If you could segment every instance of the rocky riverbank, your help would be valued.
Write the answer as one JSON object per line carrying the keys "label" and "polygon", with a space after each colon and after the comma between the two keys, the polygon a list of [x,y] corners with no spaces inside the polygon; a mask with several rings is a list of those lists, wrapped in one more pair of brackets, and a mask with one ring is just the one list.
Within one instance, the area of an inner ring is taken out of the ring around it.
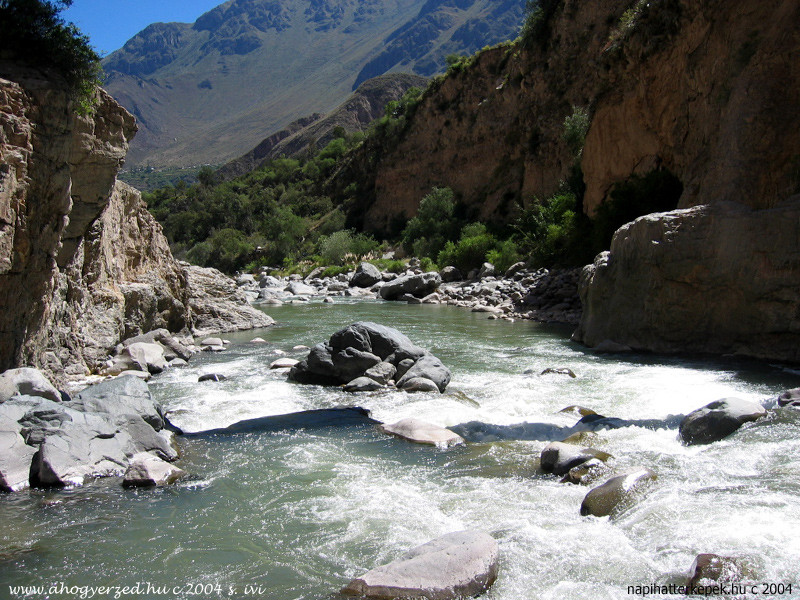
{"label": "rocky riverbank", "polygon": [[446,267],[439,272],[423,272],[417,259],[412,259],[403,273],[383,272],[370,263],[362,263],[353,271],[332,277],[320,277],[321,269],[317,269],[304,278],[298,274],[280,278],[263,272],[257,277],[247,274],[237,277],[237,284],[253,303],[271,305],[308,301],[313,298],[322,298],[328,302],[335,302],[337,298],[358,298],[400,301],[412,304],[442,304],[487,313],[490,319],[521,319],[577,325],[581,317],[581,307],[578,291],[580,269],[527,269],[523,263],[517,263],[503,273],[498,273],[490,263],[466,277],[454,267]]}

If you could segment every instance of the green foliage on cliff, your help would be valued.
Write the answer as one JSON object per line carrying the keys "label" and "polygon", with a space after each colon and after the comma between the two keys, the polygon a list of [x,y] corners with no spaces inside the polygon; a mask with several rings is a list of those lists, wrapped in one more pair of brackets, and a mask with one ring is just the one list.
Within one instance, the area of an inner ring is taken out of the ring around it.
{"label": "green foliage on cliff", "polygon": [[526,16],[518,38],[522,45],[526,47],[531,48],[537,45],[543,49],[550,35],[551,26],[552,20],[562,0],[527,0],[526,5]]}
{"label": "green foliage on cliff", "polygon": [[78,111],[84,113],[91,110],[95,89],[101,82],[100,58],[91,46],[89,38],[81,33],[74,24],[66,22],[59,16],[60,12],[72,4],[72,0],[45,1],[41,0],[0,0],[0,57],[45,70],[54,69],[65,81],[75,96]]}

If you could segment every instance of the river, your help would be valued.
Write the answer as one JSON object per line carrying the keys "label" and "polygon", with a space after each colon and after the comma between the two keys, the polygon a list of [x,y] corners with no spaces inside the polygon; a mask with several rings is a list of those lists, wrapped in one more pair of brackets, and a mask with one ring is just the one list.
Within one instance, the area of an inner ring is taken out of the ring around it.
{"label": "river", "polygon": [[[232,343],[225,353],[199,355],[187,366],[154,377],[149,387],[187,432],[221,427],[243,419],[348,404],[364,406],[377,419],[388,423],[411,415],[446,427],[474,421],[491,425],[495,440],[444,451],[415,445],[380,434],[370,425],[179,439],[182,455],[179,465],[194,476],[172,488],[125,491],[114,478],[63,491],[34,490],[0,496],[0,598],[11,597],[8,585],[136,586],[141,594],[123,598],[207,598],[326,599],[355,576],[398,557],[407,549],[454,530],[479,529],[494,535],[502,552],[498,582],[485,597],[491,600],[626,598],[628,585],[682,583],[695,556],[705,551],[740,558],[756,582],[794,583],[794,593],[773,598],[800,598],[800,411],[785,410],[710,446],[681,446],[674,426],[651,429],[635,425],[599,433],[598,447],[614,456],[615,468],[645,465],[657,472],[659,480],[645,498],[617,519],[578,516],[586,489],[537,473],[538,455],[548,441],[536,437],[542,427],[504,427],[532,422],[569,428],[578,418],[558,411],[575,403],[623,420],[665,420],[729,395],[764,402],[785,389],[800,386],[800,375],[784,368],[732,359],[707,360],[639,355],[599,355],[569,341],[569,328],[525,322],[509,322],[442,306],[343,301],[337,304],[308,303],[269,308],[277,327],[225,335]],[[337,329],[363,319],[395,327],[450,366],[454,379],[444,394],[409,395],[403,392],[349,395],[339,389],[287,384],[285,373],[268,369],[278,350],[300,359],[292,347],[326,340]],[[570,367],[578,376],[537,375],[548,367]],[[196,383],[199,374],[226,374],[227,381]],[[57,592],[30,598],[74,598]],[[259,335],[269,344],[248,343]]]}

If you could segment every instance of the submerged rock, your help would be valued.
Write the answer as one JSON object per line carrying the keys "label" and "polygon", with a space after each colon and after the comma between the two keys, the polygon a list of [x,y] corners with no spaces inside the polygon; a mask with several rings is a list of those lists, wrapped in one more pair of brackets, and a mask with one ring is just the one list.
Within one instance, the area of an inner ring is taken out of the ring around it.
{"label": "submerged rock", "polygon": [[570,483],[578,485],[589,485],[595,482],[604,476],[608,476],[611,472],[611,468],[602,461],[595,458],[589,460],[570,469],[568,473],[562,478],[561,483]]}
{"label": "submerged rock", "polygon": [[738,398],[725,398],[711,403],[688,414],[681,422],[679,428],[679,435],[683,442],[690,445],[699,444],[708,444],[722,439],[738,430],[744,423],[757,420],[767,414],[766,410],[759,404]]}
{"label": "submerged rock", "polygon": [[588,447],[582,447],[561,442],[552,442],[543,449],[541,453],[540,460],[541,469],[546,473],[551,473],[555,475],[564,475],[575,467],[593,459],[597,459],[604,462],[611,458],[610,454]]}
{"label": "submerged rock", "polygon": [[733,583],[741,580],[743,576],[742,570],[734,558],[721,556],[714,554],[705,553],[697,555],[690,569],[687,584],[688,588],[694,588],[700,586],[705,586],[712,587],[716,585]]}
{"label": "submerged rock", "polygon": [[449,447],[466,443],[463,438],[457,434],[445,428],[440,427],[415,418],[407,418],[392,424],[384,424],[379,426],[379,430],[385,433],[399,437],[415,443]]}
{"label": "submerged rock", "polygon": [[577,377],[571,369],[562,367],[560,368],[547,368],[540,373],[540,375],[555,374],[562,375],[566,375],[572,378],[576,378]]}
{"label": "submerged rock", "polygon": [[601,485],[589,491],[585,497],[580,509],[580,514],[584,516],[590,515],[600,517],[616,514],[625,510],[631,506],[638,495],[645,491],[649,483],[657,479],[656,474],[648,468],[640,467],[629,470],[622,474],[611,478]]}
{"label": "submerged rock", "polygon": [[340,591],[345,595],[384,599],[403,598],[425,598],[439,600],[447,600],[475,596],[486,592],[496,580],[499,560],[499,549],[495,540],[484,532],[462,531],[448,534],[413,549],[394,562],[376,568],[353,580]]}
{"label": "submerged rock", "polygon": [[214,382],[219,382],[224,381],[228,378],[225,375],[213,373],[211,374],[204,374],[198,377],[198,382],[205,382],[209,381]]}

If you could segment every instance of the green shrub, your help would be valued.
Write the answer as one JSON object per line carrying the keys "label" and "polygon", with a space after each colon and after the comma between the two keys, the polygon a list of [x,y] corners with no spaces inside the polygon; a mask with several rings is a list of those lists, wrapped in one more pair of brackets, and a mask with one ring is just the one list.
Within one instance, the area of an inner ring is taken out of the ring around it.
{"label": "green shrub", "polygon": [[455,215],[455,204],[453,191],[449,188],[435,188],[421,200],[417,215],[411,219],[401,233],[401,241],[406,252],[421,257],[437,257],[447,241],[455,239],[457,235],[459,223]]}
{"label": "green shrub", "polygon": [[498,244],[497,248],[488,251],[486,255],[487,262],[493,264],[499,272],[504,272],[510,267],[521,260],[521,257],[517,243],[514,240],[510,239]]}
{"label": "green shrub", "polygon": [[588,111],[582,107],[573,105],[571,114],[564,119],[562,138],[566,143],[571,153],[576,159],[580,159],[583,149],[590,122]]}
{"label": "green shrub", "polygon": [[542,201],[537,201],[530,207],[525,209],[515,224],[520,246],[536,266],[548,266],[568,262],[571,246],[575,243],[579,210],[575,195],[568,192],[562,192]]}
{"label": "green shrub", "polygon": [[437,271],[440,269],[437,265],[433,260],[426,256],[420,260],[420,266],[421,270],[425,272]]}
{"label": "green shrub", "polygon": [[544,49],[551,32],[552,22],[554,15],[562,0],[527,0],[526,5],[526,16],[518,38],[523,46],[530,48],[536,46]]}
{"label": "green shrub", "polygon": [[320,275],[321,278],[331,277],[335,277],[341,274],[349,272],[351,268],[348,264],[344,266],[330,266],[325,269]]}
{"label": "green shrub", "polygon": [[472,223],[465,226],[457,243],[451,241],[447,242],[438,256],[438,264],[445,266],[455,266],[465,273],[474,268],[480,267],[486,259],[487,253],[495,247],[496,239],[487,230],[485,225],[481,223]]}
{"label": "green shrub", "polygon": [[58,14],[72,4],[72,0],[0,0],[0,56],[45,69],[53,69],[63,77],[75,97],[77,111],[86,114],[94,108],[96,88],[102,83],[102,71],[100,65],[100,58],[91,46],[89,38],[81,33],[74,24],[65,22]]}
{"label": "green shrub", "polygon": [[326,265],[342,265],[346,257],[350,252],[352,241],[351,231],[343,230],[331,234],[331,235],[320,239],[319,249],[322,260]]}

